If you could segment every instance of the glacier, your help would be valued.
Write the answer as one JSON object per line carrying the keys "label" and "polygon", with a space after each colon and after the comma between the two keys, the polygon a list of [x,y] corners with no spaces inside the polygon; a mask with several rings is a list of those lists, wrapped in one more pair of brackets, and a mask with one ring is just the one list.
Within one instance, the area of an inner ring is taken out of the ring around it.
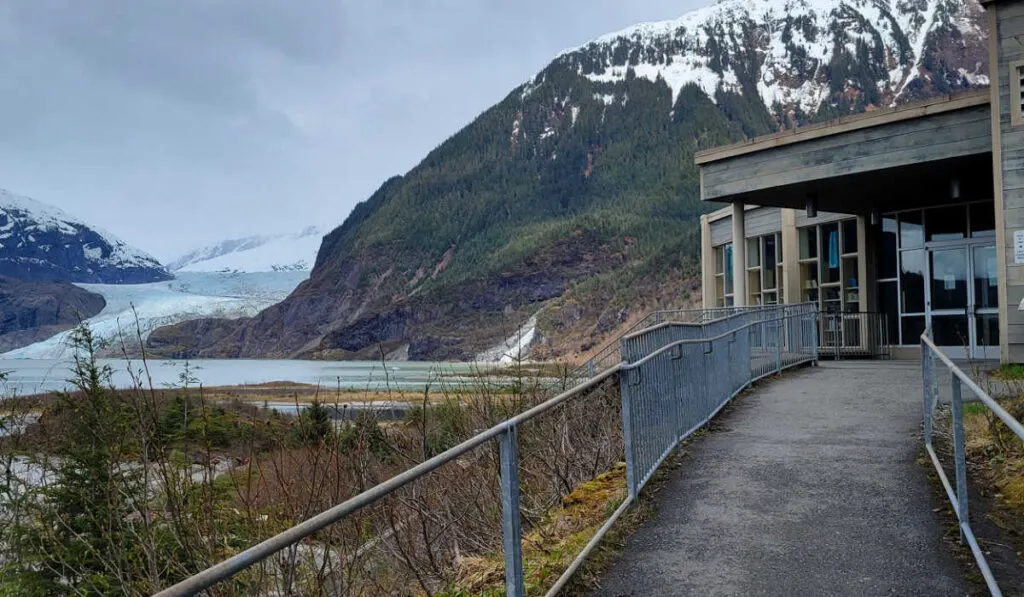
{"label": "glacier", "polygon": [[[203,272],[179,272],[176,278],[170,281],[131,285],[93,284],[77,284],[82,288],[102,295],[108,304],[99,314],[86,320],[98,340],[110,346],[107,352],[119,352],[122,338],[129,347],[137,346],[137,333],[145,339],[154,328],[193,319],[211,317],[229,319],[254,316],[260,311],[282,300],[300,283],[308,277],[307,271],[239,273]],[[72,331],[66,331],[40,342],[2,354],[0,359],[67,359],[74,355],[69,343]]]}

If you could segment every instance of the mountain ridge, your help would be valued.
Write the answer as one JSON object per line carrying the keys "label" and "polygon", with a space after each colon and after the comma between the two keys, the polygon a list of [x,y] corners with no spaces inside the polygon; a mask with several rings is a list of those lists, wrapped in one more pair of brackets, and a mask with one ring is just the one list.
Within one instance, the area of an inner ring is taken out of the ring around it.
{"label": "mountain ridge", "polygon": [[635,26],[569,50],[432,151],[406,175],[389,179],[340,226],[325,236],[310,276],[284,301],[250,319],[233,322],[210,321],[154,332],[161,343],[193,356],[266,356],[324,358],[375,358],[392,353],[415,359],[471,359],[507,338],[535,315],[538,319],[532,349],[537,358],[577,358],[643,309],[692,305],[696,299],[697,216],[711,207],[699,200],[699,173],[692,159],[696,151],[811,122],[976,87],[987,73],[983,14],[977,3],[934,0],[811,2],[800,0],[728,0],[670,22]]}
{"label": "mountain ridge", "polygon": [[53,206],[0,189],[0,275],[29,280],[83,283],[145,283],[171,279],[170,274],[155,258],[141,250],[131,246],[112,234],[89,224]]}

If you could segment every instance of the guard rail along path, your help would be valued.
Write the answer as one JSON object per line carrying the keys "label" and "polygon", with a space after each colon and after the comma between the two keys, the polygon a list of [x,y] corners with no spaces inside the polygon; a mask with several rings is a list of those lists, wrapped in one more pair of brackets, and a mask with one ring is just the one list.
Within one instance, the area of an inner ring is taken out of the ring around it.
{"label": "guard rail along path", "polygon": [[[673,312],[642,320],[649,325],[622,336],[617,350],[622,359],[578,384],[409,469],[404,472],[158,593],[162,597],[193,595],[226,580],[281,551],[290,548],[409,485],[420,482],[448,463],[456,462],[462,466],[479,466],[482,459],[471,460],[468,456],[479,448],[497,444],[500,504],[494,504],[495,518],[499,517],[507,596],[518,597],[525,594],[522,538],[533,517],[522,517],[521,498],[525,493],[519,476],[532,474],[533,466],[524,467],[520,454],[520,431],[588,397],[599,385],[617,382],[621,399],[621,452],[610,455],[616,461],[625,460],[627,495],[546,594],[557,595],[617,519],[630,507],[663,460],[682,440],[710,421],[731,399],[759,379],[797,365],[818,361],[818,313],[814,303],[743,309]],[[389,535],[366,538],[367,544],[389,540]],[[301,587],[293,583],[285,592],[290,594]],[[392,533],[402,528],[391,521]],[[272,569],[268,574],[282,574]]]}
{"label": "guard rail along path", "polygon": [[[1024,425],[1015,419],[983,390],[947,356],[936,346],[927,330],[921,337],[924,414],[924,438],[925,446],[958,519],[961,536],[969,546],[991,594],[995,597],[1001,597],[1002,593],[993,575],[971,528],[969,517],[966,462],[965,432],[963,421],[963,388],[965,387],[1015,434],[1024,441]],[[933,429],[940,386],[947,378],[950,385],[955,479],[956,488],[954,489],[933,446]],[[940,376],[940,371],[944,371],[949,377]]]}

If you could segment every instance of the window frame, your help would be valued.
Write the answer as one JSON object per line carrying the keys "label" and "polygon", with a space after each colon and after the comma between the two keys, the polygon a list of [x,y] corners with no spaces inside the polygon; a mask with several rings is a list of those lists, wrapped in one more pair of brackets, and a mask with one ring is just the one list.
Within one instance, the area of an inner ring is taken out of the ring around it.
{"label": "window frame", "polygon": [[1024,78],[1024,60],[1013,61],[1009,65],[1009,77],[1011,126],[1017,127],[1024,125],[1024,100],[1021,95],[1022,91],[1022,83],[1021,79]]}

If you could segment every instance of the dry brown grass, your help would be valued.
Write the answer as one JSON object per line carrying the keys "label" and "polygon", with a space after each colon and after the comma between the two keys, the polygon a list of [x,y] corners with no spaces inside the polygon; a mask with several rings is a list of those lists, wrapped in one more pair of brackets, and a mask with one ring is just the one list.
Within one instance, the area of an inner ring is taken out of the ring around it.
{"label": "dry brown grass", "polygon": [[[997,503],[1007,516],[995,515],[994,520],[1006,520],[1012,531],[1018,533],[1024,531],[1024,443],[1014,435],[984,407],[970,405],[965,409],[964,422],[967,455],[973,466],[982,474],[984,479],[996,491]],[[1024,397],[1003,402],[1004,408],[1017,418],[1024,412]]]}

